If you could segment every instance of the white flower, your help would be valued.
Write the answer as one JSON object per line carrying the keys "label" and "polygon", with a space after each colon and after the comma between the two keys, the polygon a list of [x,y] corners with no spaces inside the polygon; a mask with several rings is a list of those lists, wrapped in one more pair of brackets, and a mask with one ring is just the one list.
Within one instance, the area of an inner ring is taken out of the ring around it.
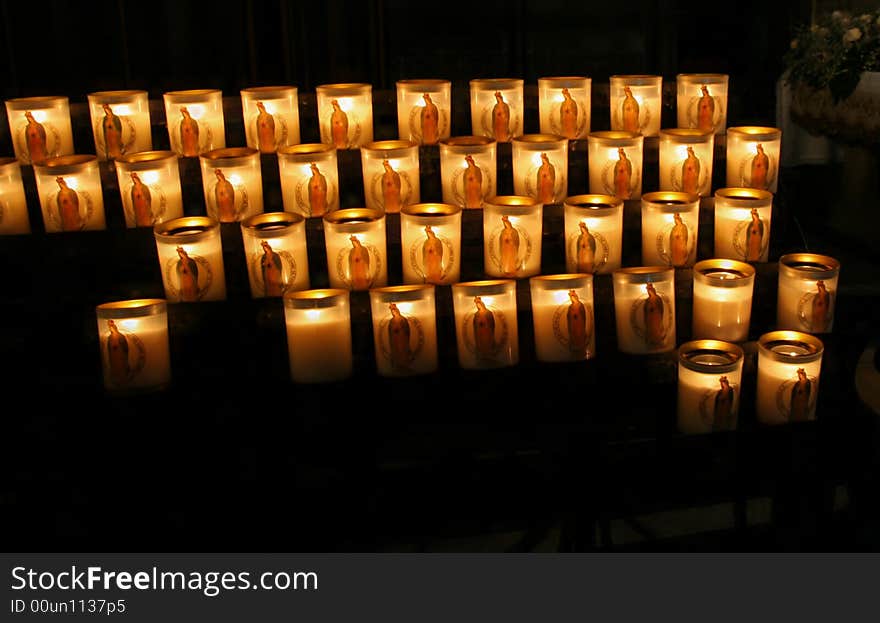
{"label": "white flower", "polygon": [[854,42],[858,40],[862,37],[862,31],[857,27],[848,29],[843,36],[843,41],[846,43],[850,43]]}

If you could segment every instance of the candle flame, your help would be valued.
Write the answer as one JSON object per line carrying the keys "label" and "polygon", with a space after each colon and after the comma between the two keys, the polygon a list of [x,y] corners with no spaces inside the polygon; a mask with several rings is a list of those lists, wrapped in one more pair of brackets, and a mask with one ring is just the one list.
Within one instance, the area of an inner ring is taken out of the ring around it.
{"label": "candle flame", "polygon": [[322,310],[316,309],[306,309],[305,312],[305,316],[308,321],[317,321],[321,319],[322,315]]}
{"label": "candle flame", "polygon": [[413,312],[413,304],[409,302],[400,302],[395,304],[396,305],[401,314],[407,314]]}
{"label": "candle flame", "polygon": [[121,104],[114,107],[111,105],[111,111],[118,115],[126,116],[132,114],[132,108],[127,104]]}
{"label": "candle flame", "polygon": [[236,173],[232,173],[228,178],[230,182],[233,186],[237,186],[242,184],[242,177],[238,174]]}
{"label": "candle flame", "polygon": [[159,173],[156,171],[144,171],[140,176],[143,183],[148,185],[155,184],[159,181]]}
{"label": "candle flame", "polygon": [[346,97],[341,98],[337,98],[338,105],[344,112],[348,112],[354,109],[354,103],[352,98]]}
{"label": "candle flame", "polygon": [[42,123],[46,121],[48,117],[46,111],[42,110],[36,110],[31,112],[33,116],[36,121]]}
{"label": "candle flame", "polygon": [[205,116],[206,112],[206,107],[202,104],[191,104],[186,106],[189,113],[192,118],[198,120]]}
{"label": "candle flame", "polygon": [[78,186],[78,182],[77,178],[73,177],[64,177],[65,181],[67,185],[70,189],[77,190]]}
{"label": "candle flame", "polygon": [[569,296],[569,288],[552,291],[552,299],[555,305],[559,305],[567,303],[570,301]]}

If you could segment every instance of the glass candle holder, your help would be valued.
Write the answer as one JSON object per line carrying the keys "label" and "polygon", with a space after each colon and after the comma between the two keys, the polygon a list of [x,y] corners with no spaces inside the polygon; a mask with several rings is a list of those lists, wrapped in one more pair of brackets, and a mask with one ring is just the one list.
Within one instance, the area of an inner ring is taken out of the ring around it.
{"label": "glass candle holder", "polygon": [[613,195],[625,200],[641,198],[642,189],[642,178],[644,137],[640,134],[616,131],[591,132],[588,138],[588,160],[589,188],[591,194],[600,194]]}
{"label": "glass candle holder", "polygon": [[181,157],[196,157],[211,150],[225,148],[225,123],[221,90],[209,89],[172,91],[163,94],[168,132],[171,149]]}
{"label": "glass candle holder", "polygon": [[767,191],[747,188],[725,188],[715,191],[714,216],[714,245],[715,255],[720,258],[726,258],[749,262],[764,262],[768,261],[773,194]]}
{"label": "glass candle holder", "polygon": [[441,140],[439,144],[441,179],[443,202],[460,206],[466,209],[477,209],[482,207],[485,199],[497,195],[497,171],[496,140],[482,136],[459,136]]}
{"label": "glass candle holder", "polygon": [[774,194],[777,190],[782,131],[776,127],[739,126],[727,128],[727,145],[726,149],[727,167],[726,186],[731,187],[745,187],[768,191]]}
{"label": "glass candle holder", "polygon": [[183,216],[183,206],[178,157],[173,151],[145,151],[124,155],[116,160],[116,171],[126,225],[128,228],[141,227],[151,227],[156,224]]}
{"label": "glass candle holder", "polygon": [[648,193],[642,196],[642,263],[651,265],[658,264],[679,268],[692,266],[696,259],[700,199],[699,195],[679,192],[666,191]]}
{"label": "glass candle holder", "polygon": [[283,297],[291,378],[293,382],[306,384],[334,382],[350,378],[353,370],[352,340],[349,291],[338,289],[322,289],[318,290],[289,291]]}
{"label": "glass candle holder", "polygon": [[386,220],[383,212],[362,208],[345,208],[326,214],[323,218],[329,281],[333,288],[361,291],[376,287],[387,286],[387,265]]}
{"label": "glass candle holder", "polygon": [[755,269],[749,264],[734,260],[724,259],[710,259],[697,262],[693,268],[693,338],[698,339],[712,339],[730,342],[743,342],[748,339],[755,275]]}
{"label": "glass candle holder", "polygon": [[433,145],[450,136],[451,120],[451,81],[436,79],[412,79],[396,81],[398,130],[400,139],[414,142],[421,145]]}
{"label": "glass candle holder", "polygon": [[106,229],[106,224],[100,172],[96,155],[77,154],[46,159],[42,165],[34,165],[35,178],[46,232],[50,233]]}
{"label": "glass candle holder", "polygon": [[316,87],[317,110],[321,142],[332,145],[338,149],[356,149],[373,141],[372,85],[364,83],[341,83],[320,85]]}
{"label": "glass candle holder", "polygon": [[240,91],[246,142],[247,146],[263,153],[274,153],[280,148],[300,143],[300,127],[298,89],[294,86],[266,86],[246,88]]}
{"label": "glass candle holder", "polygon": [[308,143],[280,148],[277,153],[284,211],[302,214],[306,217],[320,217],[329,212],[339,209],[339,175],[336,147],[321,143]]}
{"label": "glass candle holder", "polygon": [[361,147],[362,174],[367,209],[379,210],[388,213],[399,213],[404,206],[420,202],[419,145],[412,141],[388,140],[371,142]]}
{"label": "glass candle holder", "polygon": [[460,275],[461,235],[462,209],[456,205],[436,203],[421,203],[407,206],[401,211],[400,227],[403,280],[405,284],[423,284],[447,285],[459,281]]}
{"label": "glass candle holder", "polygon": [[590,132],[591,122],[591,77],[569,76],[567,77],[543,77],[538,79],[539,129],[541,133],[560,135],[567,139],[585,139]]}
{"label": "glass candle holder", "polygon": [[531,197],[516,195],[491,197],[484,205],[483,216],[484,269],[487,276],[502,278],[523,278],[539,274],[541,270],[542,238],[543,232],[543,204]]}
{"label": "glass candle holder", "polygon": [[223,148],[202,153],[200,159],[203,187],[206,205],[207,215],[223,223],[237,222],[256,214],[263,213],[263,202],[260,151],[249,148]]}
{"label": "glass candle holder", "polygon": [[687,342],[679,347],[677,390],[677,425],[680,432],[686,434],[698,434],[736,430],[739,411],[744,354],[741,348],[734,344],[718,340],[704,339]]}
{"label": "glass candle holder", "polygon": [[530,277],[531,308],[535,338],[536,358],[543,362],[561,362],[591,359],[595,356],[595,327],[593,297],[593,276],[589,274],[555,274]]}
{"label": "glass candle holder", "polygon": [[298,214],[286,212],[270,212],[249,217],[241,222],[241,227],[244,251],[252,297],[256,298],[269,297],[279,297],[289,290],[296,291],[310,289],[305,221],[304,217]]}
{"label": "glass candle holder", "polygon": [[152,136],[148,92],[140,90],[121,90],[89,93],[87,97],[96,152],[99,160],[116,160],[128,154],[152,150]]}
{"label": "glass candle holder", "polygon": [[726,130],[728,94],[728,75],[713,73],[694,73],[692,74],[678,74],[676,78],[677,96],[677,125],[681,128],[691,128],[722,135]]}
{"label": "glass candle holder", "polygon": [[612,195],[585,194],[568,197],[564,203],[564,228],[567,270],[572,273],[604,274],[612,272],[621,267],[623,225],[623,200]]}
{"label": "glass candle holder", "polygon": [[659,190],[691,193],[706,196],[711,193],[714,147],[714,133],[693,129],[674,128],[660,130],[659,159]]}
{"label": "glass candle holder", "polygon": [[370,289],[370,295],[375,357],[378,374],[387,377],[411,376],[432,373],[438,368],[435,298],[435,287],[429,284],[396,286]]}
{"label": "glass candle holder", "polygon": [[560,203],[568,194],[567,172],[568,168],[568,139],[558,135],[542,134],[526,134],[512,139],[512,162],[514,189],[514,194],[531,196],[544,204]]}
{"label": "glass candle holder", "polygon": [[164,299],[138,299],[104,303],[96,306],[97,327],[105,390],[114,393],[135,393],[157,391],[165,388],[170,384],[171,376],[167,306]]}
{"label": "glass candle holder", "polygon": [[21,174],[21,165],[17,158],[13,157],[0,158],[0,235],[8,235],[27,234],[31,233],[31,229],[25,190]]}
{"label": "glass candle holder", "polygon": [[469,81],[472,134],[491,138],[500,143],[509,142],[512,138],[523,134],[524,99],[523,94],[524,81],[520,79],[473,79]]}
{"label": "glass candle holder", "polygon": [[167,300],[172,303],[226,300],[226,284],[219,222],[209,217],[193,216],[175,219],[155,225],[154,230],[158,258]]}
{"label": "glass candle holder", "polygon": [[824,255],[809,253],[784,254],[779,260],[778,276],[777,327],[810,333],[830,333],[833,329],[840,264],[835,258]]}
{"label": "glass candle holder", "polygon": [[6,100],[7,117],[15,155],[21,164],[45,164],[47,159],[74,154],[73,137],[68,96],[40,96],[33,97],[17,98]]}
{"label": "glass candle holder", "polygon": [[502,279],[456,283],[451,286],[456,330],[458,362],[462,369],[487,369],[514,366],[519,360],[516,291],[516,281]]}
{"label": "glass candle holder", "polygon": [[638,133],[648,137],[658,136],[661,125],[662,97],[662,75],[612,75],[609,80],[610,94],[611,130]]}
{"label": "glass candle holder", "polygon": [[762,335],[758,342],[756,415],[759,422],[770,425],[815,420],[822,359],[824,345],[819,339],[809,334],[795,331],[774,331]]}
{"label": "glass candle holder", "polygon": [[613,289],[618,348],[621,352],[638,355],[671,351],[675,348],[676,338],[674,282],[674,269],[663,266],[644,266],[617,269],[613,274]]}

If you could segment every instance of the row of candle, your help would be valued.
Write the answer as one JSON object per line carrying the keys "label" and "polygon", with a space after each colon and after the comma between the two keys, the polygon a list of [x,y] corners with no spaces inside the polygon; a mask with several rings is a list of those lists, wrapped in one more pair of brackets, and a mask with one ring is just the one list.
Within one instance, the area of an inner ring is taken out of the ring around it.
{"label": "row of candle", "polygon": [[[23,164],[42,163],[46,158],[74,153],[68,98],[63,95],[8,99],[6,105],[16,155]],[[116,159],[128,153],[152,150],[151,123],[147,91],[136,90],[94,92],[87,95],[96,151],[100,159]],[[222,91],[217,88],[164,92],[165,113],[171,148],[181,156],[189,157],[226,146]],[[240,91],[247,145],[266,154],[300,142],[299,94],[296,86],[252,87]],[[357,148],[373,141],[372,85],[365,83],[341,83],[316,86],[320,139],[341,149]],[[432,145],[451,134],[451,80],[417,79],[396,81],[399,138]],[[469,82],[472,133],[504,142],[523,134],[523,79],[474,79]],[[568,139],[585,138],[590,133],[592,80],[587,76],[538,78],[540,133],[558,134]],[[618,75],[610,76],[611,128],[655,137],[660,130],[662,77],[653,75]],[[726,127],[728,76],[724,74],[680,74],[676,77],[678,127],[722,133]]]}
{"label": "row of candle", "polygon": [[[172,382],[166,301],[160,298],[103,303],[95,308],[105,389],[116,394],[165,389]],[[337,289],[290,292],[283,297],[291,381],[304,385],[345,381],[354,374],[349,291]],[[438,370],[434,285],[425,284],[370,289],[370,303],[376,371],[380,376],[397,377],[431,374]],[[736,429],[743,377],[743,349],[735,343],[711,339],[698,339],[679,346],[677,416],[679,430],[685,433],[703,433]],[[814,334],[781,330],[763,334],[758,341],[756,416],[765,425],[815,419],[823,344]],[[458,365],[467,370],[499,369],[517,364],[519,357],[515,280],[493,280],[456,283],[452,287]],[[536,357],[540,362],[570,362],[591,359],[595,354],[595,330],[592,275],[561,274],[532,277],[529,282]],[[663,341],[675,325],[664,320],[664,311],[674,311],[674,298],[652,286],[632,301],[626,289],[662,274],[656,267],[637,267],[615,275],[614,290],[619,346],[625,348],[625,334]]]}
{"label": "row of candle", "polygon": [[[68,155],[33,166],[46,232],[104,229],[106,225],[100,170],[95,155]],[[127,227],[151,226],[183,215],[183,203],[177,154],[170,151],[145,151],[122,156],[114,163]],[[263,211],[263,188],[260,152],[250,148],[223,148],[199,155],[206,213],[221,222],[238,222]],[[318,218],[339,208],[340,189],[336,147],[320,143],[294,145],[277,152],[284,210]],[[421,203],[419,149],[415,142],[401,141],[376,141],[361,148],[362,178],[366,208],[394,214],[406,206]],[[496,140],[484,137],[472,136],[443,139],[439,146],[442,201],[468,209],[484,207],[497,194]],[[524,135],[511,140],[514,194],[530,196],[542,203],[560,203],[568,196],[568,141],[559,135]],[[623,199],[639,199],[642,195],[643,135],[620,132],[598,132],[589,134],[589,193],[608,194]],[[711,193],[714,136],[697,130],[673,129],[660,131],[660,190],[705,196]],[[776,188],[781,134],[778,129],[750,127],[728,128],[727,186],[756,188],[771,197]],[[12,234],[30,232],[24,188],[16,159],[0,161],[0,196],[4,209],[0,217],[0,232]],[[760,150],[761,161],[751,150]]]}

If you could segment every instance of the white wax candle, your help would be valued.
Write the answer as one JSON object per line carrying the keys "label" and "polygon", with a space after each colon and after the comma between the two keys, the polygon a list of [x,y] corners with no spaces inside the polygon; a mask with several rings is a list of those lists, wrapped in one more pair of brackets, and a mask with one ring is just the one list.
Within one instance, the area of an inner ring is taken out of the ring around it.
{"label": "white wax candle", "polygon": [[379,375],[392,377],[425,374],[436,371],[438,365],[435,304],[433,286],[400,286],[370,290],[375,357]]}
{"label": "white wax candle", "polygon": [[270,86],[266,87],[254,87],[241,90],[242,114],[245,130],[246,143],[248,147],[258,150],[262,153],[275,153],[279,148],[298,144],[300,140],[299,106],[298,89],[292,86]]}
{"label": "white wax candle", "polygon": [[361,147],[362,175],[367,209],[382,211],[386,213],[399,213],[405,206],[420,202],[419,146],[414,142],[398,140],[394,141],[373,141]]}
{"label": "white wax candle", "polygon": [[663,352],[674,349],[676,341],[674,281],[674,270],[661,267],[636,267],[620,269],[614,273],[614,298],[618,348],[623,352],[631,354],[643,354]]}
{"label": "white wax candle", "polygon": [[152,150],[152,137],[148,95],[146,91],[128,90],[130,91],[109,91],[90,93],[88,98],[93,137],[98,158],[102,160],[115,160],[129,154]]}
{"label": "white wax candle", "polygon": [[407,284],[431,283],[436,284],[450,284],[459,281],[460,273],[461,238],[461,208],[447,204],[415,204],[404,208],[400,216],[403,281]]}
{"label": "white wax candle", "polygon": [[573,77],[546,77],[538,79],[539,111],[540,133],[561,135],[567,139],[583,139],[589,134],[591,122],[591,78],[571,76]]}
{"label": "white wax candle", "polygon": [[552,362],[574,361],[592,358],[595,354],[595,327],[592,290],[592,278],[588,275],[550,275],[531,278],[531,306],[535,339],[536,356],[539,361]]}
{"label": "white wax candle", "polygon": [[451,103],[451,82],[447,80],[427,80],[400,80],[396,82],[398,131],[399,138],[425,145],[436,144],[439,140],[450,137]]}
{"label": "white wax candle", "polygon": [[220,300],[226,299],[226,289],[224,265],[218,221],[205,217],[183,217],[154,226],[157,249],[157,253],[167,300],[171,302],[190,302]]}
{"label": "white wax candle", "polygon": [[695,130],[677,128],[660,130],[659,165],[659,190],[684,192],[707,196],[711,191],[714,151],[714,134]]}
{"label": "white wax candle", "polygon": [[65,96],[14,98],[6,101],[7,115],[15,155],[22,164],[42,165],[50,158],[74,154],[73,134],[69,109],[69,99]]}
{"label": "white wax candle", "polygon": [[763,335],[759,341],[759,353],[757,371],[757,401],[756,408],[758,421],[765,424],[783,424],[789,422],[800,422],[815,419],[823,348],[822,342],[809,335],[792,331],[778,331]]}
{"label": "white wax candle", "polygon": [[317,309],[293,310],[286,308],[287,319],[286,323],[291,377],[294,382],[305,383],[331,382],[345,379],[351,376],[353,368],[351,326],[347,310],[344,314],[335,309]]}
{"label": "white wax candle", "polygon": [[329,280],[331,287],[350,290],[366,290],[387,285],[387,243],[384,213],[374,210],[353,208],[335,211],[324,216],[324,231]]}
{"label": "white wax candle", "polygon": [[471,134],[489,137],[499,142],[509,142],[512,138],[523,135],[523,79],[474,79],[469,82],[471,111]]}
{"label": "white wax candle", "polygon": [[773,193],[777,192],[781,141],[781,130],[768,127],[740,126],[727,129],[727,186],[755,188]]}
{"label": "white wax candle", "polygon": [[452,285],[458,357],[459,365],[464,369],[489,369],[517,365],[519,357],[515,282],[511,280],[463,282]]}
{"label": "white wax candle", "polygon": [[284,211],[298,213],[306,217],[320,217],[329,212],[339,209],[339,178],[336,147],[321,143],[307,143],[279,149],[277,153]]}
{"label": "white wax candle", "polygon": [[512,159],[514,190],[515,195],[531,196],[544,204],[559,203],[568,193],[567,171],[568,167],[568,140],[558,135],[534,134],[527,134],[512,139]]}
{"label": "white wax candle", "polygon": [[283,296],[284,292],[310,289],[310,285],[304,217],[297,214],[281,212],[271,212],[250,217],[241,223],[242,235],[251,293],[254,298]]}
{"label": "white wax candle", "polygon": [[836,294],[838,287],[839,263],[836,259],[823,255],[803,253],[783,255],[779,261],[777,299],[777,328],[812,333],[825,333],[832,332],[836,307]]}
{"label": "white wax candle", "polygon": [[716,134],[723,134],[726,128],[728,95],[728,74],[678,74],[676,79],[677,85],[677,126],[683,128],[693,128],[712,132]]}
{"label": "white wax candle", "polygon": [[332,145],[339,149],[357,149],[373,140],[372,85],[364,83],[349,83],[344,84],[320,85],[316,87],[316,96],[321,142]]}
{"label": "white wax candle", "polygon": [[497,195],[497,175],[496,142],[492,138],[481,136],[461,136],[440,140],[440,157],[441,183],[444,203],[461,206],[466,209],[477,209],[482,207],[485,199]]}
{"label": "white wax candle", "polygon": [[678,268],[692,266],[696,260],[699,226],[699,211],[700,197],[694,194],[666,191],[646,194],[642,196],[642,264],[647,265],[664,265]]}
{"label": "white wax candle", "polygon": [[533,198],[526,196],[512,195],[514,196],[497,196],[489,200],[483,209],[484,270],[487,276],[503,278],[522,278],[539,274],[541,270],[542,236],[543,232],[543,205]]}
{"label": "white wax candle", "polygon": [[741,342],[747,340],[749,331],[755,271],[750,265],[732,260],[707,260],[694,265],[693,304],[693,338],[698,339],[712,339],[730,342]]}
{"label": "white wax candle", "polygon": [[177,155],[170,151],[149,151],[132,154],[117,159],[115,165],[126,224],[129,228],[150,226],[183,216],[182,193]]}
{"label": "white wax candle", "polygon": [[242,221],[249,217],[263,212],[263,200],[260,155],[257,150],[249,148],[224,148],[203,153],[200,157],[203,187],[207,215],[223,223]]}
{"label": "white wax candle", "polygon": [[226,148],[224,112],[223,111],[222,90],[203,89],[167,92],[163,95],[169,139],[172,150],[182,157],[195,157],[210,150]]}
{"label": "white wax candle", "polygon": [[611,130],[639,133],[645,136],[655,136],[659,134],[661,122],[662,76],[622,75],[616,75],[609,78],[610,96]]}
{"label": "white wax candle", "polygon": [[97,308],[97,325],[104,384],[106,389],[113,392],[124,392],[162,389],[170,383],[171,374],[167,314],[165,301],[158,299],[142,299],[101,304]]}
{"label": "white wax candle", "polygon": [[768,261],[773,197],[772,193],[761,190],[745,188],[724,188],[715,192],[715,202],[714,248],[716,257],[733,259],[750,262],[764,262]]}
{"label": "white wax candle", "polygon": [[0,235],[29,234],[31,230],[25,191],[21,175],[21,166],[18,160],[12,157],[0,158]]}
{"label": "white wax candle", "polygon": [[96,157],[89,155],[70,155],[46,160],[44,165],[34,165],[34,169],[45,228],[48,233],[106,229],[106,223],[100,174]]}
{"label": "white wax candle", "polygon": [[[743,359],[742,350],[732,344],[710,340],[700,340],[684,344],[679,348],[680,356],[678,370],[677,397],[677,423],[679,431],[686,434],[697,434],[732,430],[736,429],[739,409]],[[690,348],[698,348],[700,352],[695,352]]]}
{"label": "white wax candle", "polygon": [[643,147],[644,137],[639,134],[623,132],[592,132],[588,138],[588,156],[589,190],[590,194],[600,194],[613,195],[625,200],[640,199],[642,191]]}
{"label": "white wax candle", "polygon": [[611,195],[576,195],[566,199],[564,205],[564,226],[566,245],[566,266],[569,273],[586,273],[595,274],[610,273],[621,267],[623,223],[623,201]]}

